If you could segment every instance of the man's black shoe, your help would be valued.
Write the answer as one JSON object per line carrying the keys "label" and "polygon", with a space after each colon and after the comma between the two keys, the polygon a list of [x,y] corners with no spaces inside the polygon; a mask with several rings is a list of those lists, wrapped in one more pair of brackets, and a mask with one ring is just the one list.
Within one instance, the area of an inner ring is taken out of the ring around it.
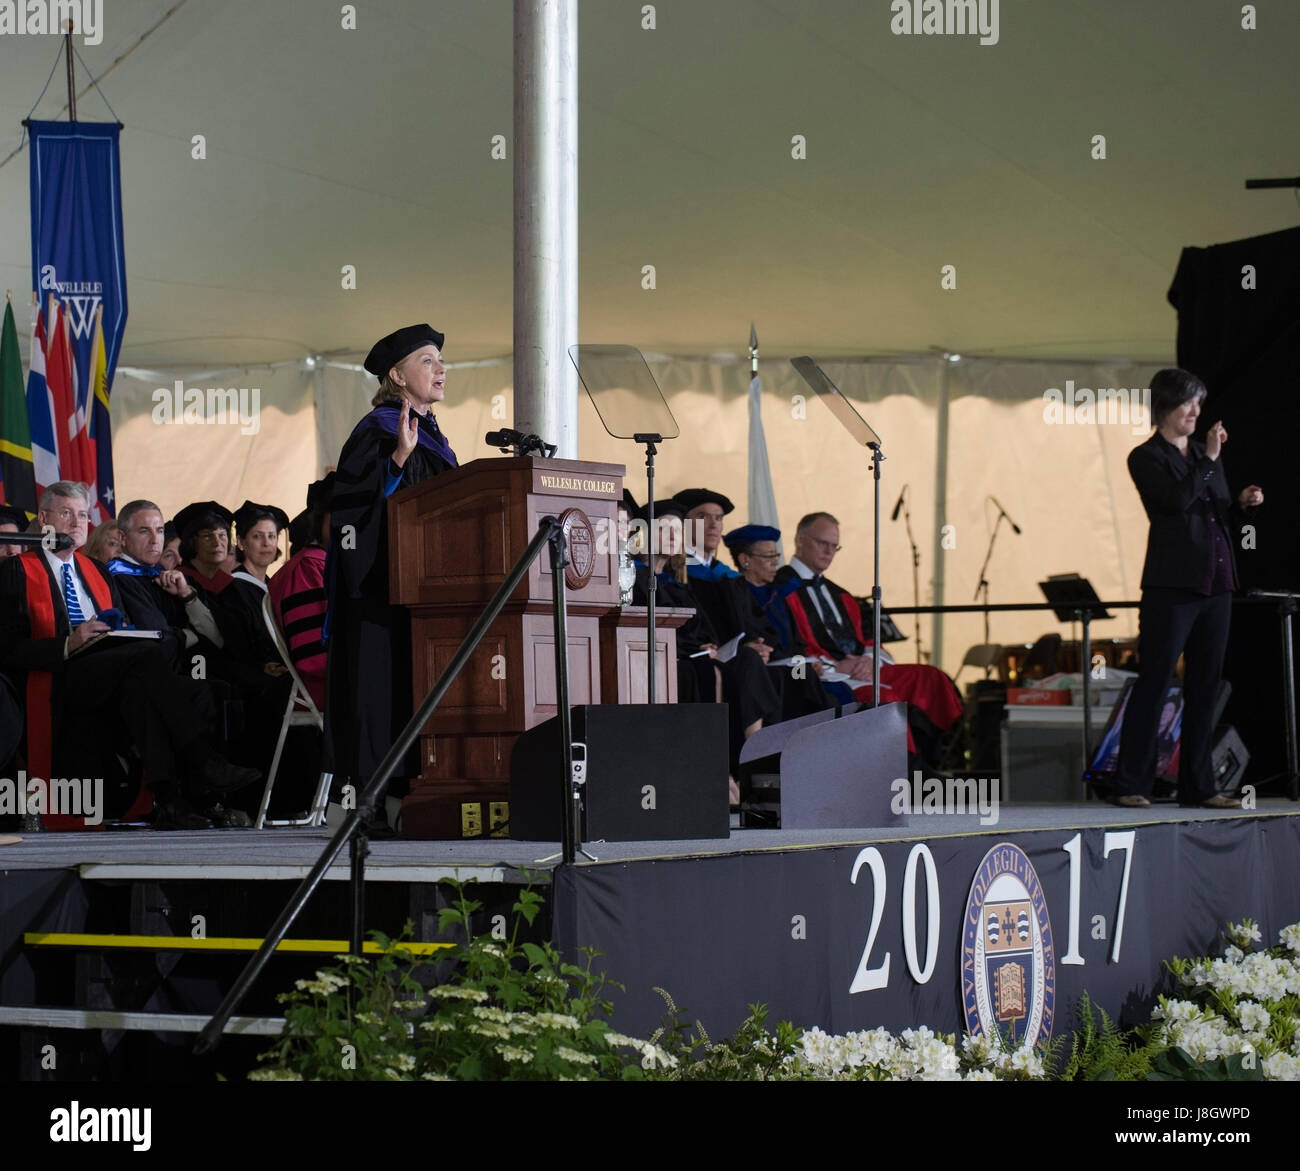
{"label": "man's black shoe", "polygon": [[155,805],[153,825],[158,830],[198,830],[212,828],[212,821],[207,817],[199,813],[185,802],[178,801]]}
{"label": "man's black shoe", "polygon": [[219,793],[229,792],[255,784],[262,780],[262,774],[256,769],[239,766],[214,753],[207,758],[200,771],[198,782],[201,787],[212,792]]}
{"label": "man's black shoe", "polygon": [[253,824],[252,818],[244,811],[237,809],[229,809],[218,803],[204,810],[204,816],[210,819],[215,828],[251,828]]}

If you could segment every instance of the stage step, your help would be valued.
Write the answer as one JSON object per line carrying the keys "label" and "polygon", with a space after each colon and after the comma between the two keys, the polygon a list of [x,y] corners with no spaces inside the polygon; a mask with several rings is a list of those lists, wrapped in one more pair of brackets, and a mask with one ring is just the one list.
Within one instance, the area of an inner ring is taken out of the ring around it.
{"label": "stage step", "polygon": [[[171,951],[257,952],[264,940],[258,938],[221,937],[197,938],[178,936],[80,933],[70,932],[25,932],[23,938],[25,946],[73,948],[86,950],[113,949]],[[276,952],[315,953],[334,955],[348,952],[351,944],[343,940],[284,939],[276,946]],[[454,945],[448,942],[406,942],[393,949],[384,949],[372,941],[364,941],[363,948],[365,954],[380,954],[392,950],[404,950],[417,955],[430,955]]]}
{"label": "stage step", "polygon": [[[133,1031],[175,1033],[196,1033],[202,1030],[211,1018],[207,1015],[148,1012],[123,1012],[107,1010],[30,1007],[0,1007],[0,1025],[61,1029],[104,1031]],[[222,1031],[227,1034],[249,1036],[280,1036],[286,1019],[273,1017],[232,1017]]]}

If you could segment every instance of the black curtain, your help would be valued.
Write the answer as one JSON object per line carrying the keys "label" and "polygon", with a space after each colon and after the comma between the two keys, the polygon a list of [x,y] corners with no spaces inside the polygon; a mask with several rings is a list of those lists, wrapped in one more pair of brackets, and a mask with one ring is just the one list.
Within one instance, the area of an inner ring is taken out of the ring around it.
{"label": "black curtain", "polygon": [[[1241,588],[1300,589],[1300,493],[1295,486],[1300,464],[1300,232],[1298,228],[1205,248],[1184,248],[1168,297],[1178,313],[1177,363],[1202,378],[1209,390],[1197,436],[1202,439],[1208,426],[1220,419],[1230,436],[1222,454],[1232,494],[1257,483],[1265,493],[1265,505],[1251,513],[1255,547],[1243,547],[1243,534],[1235,534]],[[1282,772],[1285,766],[1280,619],[1274,606],[1237,604],[1234,609],[1225,673],[1233,688],[1225,719],[1236,726],[1252,756],[1246,780],[1257,783]]]}

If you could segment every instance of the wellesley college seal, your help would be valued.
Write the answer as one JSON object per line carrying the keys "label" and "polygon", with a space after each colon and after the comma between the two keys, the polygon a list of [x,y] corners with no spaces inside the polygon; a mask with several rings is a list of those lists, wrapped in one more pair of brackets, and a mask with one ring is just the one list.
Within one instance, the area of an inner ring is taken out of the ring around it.
{"label": "wellesley college seal", "polygon": [[1028,856],[1018,847],[1003,841],[990,849],[977,869],[968,897],[963,924],[961,974],[962,1001],[969,1033],[1006,1036],[1016,1048],[1050,1039],[1055,997],[1055,967],[1051,925],[1042,885]]}

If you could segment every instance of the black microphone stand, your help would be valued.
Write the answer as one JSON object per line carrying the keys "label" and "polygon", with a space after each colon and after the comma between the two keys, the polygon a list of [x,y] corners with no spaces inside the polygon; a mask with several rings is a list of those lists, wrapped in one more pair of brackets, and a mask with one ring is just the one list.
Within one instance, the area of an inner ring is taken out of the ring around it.
{"label": "black microphone stand", "polygon": [[[983,598],[984,645],[988,647],[990,636],[990,618],[988,608],[989,583],[986,574],[991,558],[999,527],[1004,519],[1008,519],[1004,511],[999,506],[999,515],[990,539],[984,562],[981,568],[979,584],[974,596],[974,600],[979,600],[982,592]],[[985,667],[985,676],[987,681],[992,675],[992,664],[988,663]]]}
{"label": "black microphone stand", "polygon": [[872,697],[870,707],[875,708],[880,706],[881,629],[882,605],[882,593],[880,581],[881,475],[881,463],[885,460],[880,442],[868,442],[868,446],[872,453],[871,458],[874,486],[873,584],[872,593],[873,610],[872,681]]}
{"label": "black microphone stand", "polygon": [[925,660],[922,648],[921,633],[919,590],[919,575],[920,555],[919,548],[914,538],[910,520],[910,501],[906,492],[903,497],[903,511],[906,531],[911,549],[912,557],[914,597],[914,605],[919,609],[915,616],[915,637],[917,662],[922,664]]}
{"label": "black microphone stand", "polygon": [[657,451],[657,444],[663,441],[662,435],[657,433],[638,433],[633,436],[634,442],[644,444],[646,448],[647,490],[647,596],[647,670],[648,704],[656,704],[656,609],[657,575],[655,568],[655,556],[658,551],[658,541],[655,529],[654,500],[654,479],[655,475],[654,458]]}

